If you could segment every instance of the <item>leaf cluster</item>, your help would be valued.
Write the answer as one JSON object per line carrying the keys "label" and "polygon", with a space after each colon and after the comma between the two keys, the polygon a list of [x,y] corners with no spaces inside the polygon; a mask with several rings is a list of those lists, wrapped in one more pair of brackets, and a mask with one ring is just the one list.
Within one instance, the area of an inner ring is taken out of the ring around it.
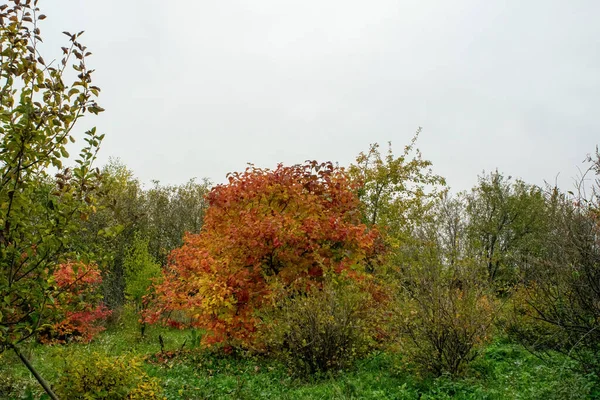
{"label": "leaf cluster", "polygon": [[208,196],[209,205],[200,234],[186,236],[185,244],[171,254],[171,262],[161,284],[156,287],[157,298],[154,310],[145,316],[151,323],[172,311],[186,311],[192,325],[209,330],[204,339],[205,343],[250,344],[258,322],[255,315],[256,310],[273,301],[274,286],[294,290],[305,290],[320,282],[325,275],[346,271],[350,274],[360,274],[366,259],[374,254],[377,231],[362,224],[353,185],[343,170],[328,163],[308,162],[304,165],[286,166],[280,165],[274,170],[249,167],[245,172],[230,175],[228,184],[215,186]]}
{"label": "leaf cluster", "polygon": [[[67,258],[72,251],[71,245],[78,219],[86,219],[94,209],[97,172],[91,167],[103,137],[93,129],[85,133],[84,144],[75,160],[75,167],[64,168],[64,162],[69,156],[67,145],[75,141],[74,128],[76,122],[87,113],[96,114],[104,110],[95,102],[100,89],[92,85],[93,70],[88,68],[86,62],[90,54],[80,42],[81,33],[67,34],[69,45],[63,48],[63,57],[59,65],[46,62],[40,54],[41,32],[38,23],[46,18],[40,12],[36,1],[21,1],[13,0],[0,6],[0,311],[0,351],[33,336],[47,316],[48,304],[53,295],[52,275],[58,264]],[[76,77],[70,82],[65,81],[68,69],[76,71]],[[51,168],[58,172],[52,177]],[[70,254],[75,259],[79,255]]]}

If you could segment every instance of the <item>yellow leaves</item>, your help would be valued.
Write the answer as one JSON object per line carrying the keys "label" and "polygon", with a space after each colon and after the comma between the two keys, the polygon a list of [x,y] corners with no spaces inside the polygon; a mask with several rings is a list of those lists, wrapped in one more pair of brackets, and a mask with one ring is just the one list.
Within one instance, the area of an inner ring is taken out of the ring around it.
{"label": "yellow leaves", "polygon": [[258,169],[252,166],[242,173],[234,173],[229,176],[229,184],[216,186],[207,197],[210,205],[206,213],[203,230],[200,234],[186,236],[184,245],[172,253],[172,265],[157,293],[160,301],[166,305],[165,309],[176,309],[190,313],[199,326],[212,332],[214,341],[237,339],[247,344],[256,328],[253,312],[275,301],[274,291],[278,293],[292,289],[305,291],[328,274],[342,274],[356,280],[364,271],[364,261],[375,253],[378,232],[361,224],[357,210],[359,201],[345,172],[329,163],[310,162],[305,165],[287,167],[280,164],[275,170]]}

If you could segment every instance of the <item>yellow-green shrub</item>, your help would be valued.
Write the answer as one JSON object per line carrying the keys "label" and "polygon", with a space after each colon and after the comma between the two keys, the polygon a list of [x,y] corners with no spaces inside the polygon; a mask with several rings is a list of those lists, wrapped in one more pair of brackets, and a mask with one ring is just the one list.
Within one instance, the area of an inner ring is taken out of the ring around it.
{"label": "yellow-green shrub", "polygon": [[59,398],[72,399],[83,399],[87,400],[94,399],[118,400],[125,399],[144,399],[151,400],[164,399],[161,389],[157,380],[148,376],[141,368],[141,361],[137,358],[133,358],[125,356],[112,357],[99,353],[93,353],[83,356],[77,353],[77,356],[71,355],[66,358],[66,367],[57,383],[55,391]]}
{"label": "yellow-green shrub", "polygon": [[485,280],[477,279],[476,274],[445,270],[443,266],[430,266],[417,267],[407,275],[412,278],[402,285],[397,313],[402,350],[420,369],[429,371],[437,375],[444,373],[460,374],[471,360],[476,357],[480,348],[491,339],[493,323],[498,311],[497,302]]}
{"label": "yellow-green shrub", "polygon": [[160,264],[155,261],[149,252],[148,248],[150,239],[142,237],[139,233],[135,233],[133,242],[126,252],[123,264],[125,276],[125,293],[128,299],[132,301],[138,308],[142,306],[142,299],[148,293],[148,289],[152,283],[152,280],[159,277],[161,272]]}
{"label": "yellow-green shrub", "polygon": [[371,294],[358,288],[355,283],[348,282],[326,283],[323,287],[315,287],[306,293],[284,298],[265,319],[267,329],[265,342],[269,351],[288,365],[293,372],[299,375],[305,375],[349,367],[356,359],[365,355],[375,343],[376,331],[376,321],[375,302]]}

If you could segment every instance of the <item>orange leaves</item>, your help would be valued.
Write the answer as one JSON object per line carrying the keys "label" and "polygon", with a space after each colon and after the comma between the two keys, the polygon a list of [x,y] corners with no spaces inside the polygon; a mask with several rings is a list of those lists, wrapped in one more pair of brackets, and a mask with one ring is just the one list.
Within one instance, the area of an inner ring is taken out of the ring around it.
{"label": "orange leaves", "polygon": [[54,274],[57,285],[61,288],[69,288],[69,292],[74,293],[84,290],[90,285],[98,285],[103,281],[99,270],[97,266],[80,263],[69,262],[67,263],[61,264]]}
{"label": "orange leaves", "polygon": [[182,247],[173,251],[162,283],[156,286],[156,301],[154,310],[149,310],[146,319],[154,323],[163,312],[182,311],[192,318],[192,324],[212,332],[205,339],[205,343],[250,344],[256,327],[254,312],[272,301],[274,284],[284,288],[304,288],[323,279],[325,274],[342,272],[352,266],[361,265],[374,254],[377,231],[360,223],[359,200],[344,170],[327,163],[313,162],[287,167],[279,164],[275,170],[261,169],[251,166],[242,173],[229,174],[229,184],[216,186],[207,197],[209,204],[201,234],[186,236]]}
{"label": "orange leaves", "polygon": [[95,335],[104,329],[101,323],[112,313],[101,302],[101,296],[98,290],[102,280],[100,271],[96,264],[86,264],[79,262],[68,262],[60,265],[53,275],[60,293],[54,303],[48,307],[58,315],[55,324],[45,326],[40,332],[39,338],[42,343],[64,343],[70,341],[90,342]]}

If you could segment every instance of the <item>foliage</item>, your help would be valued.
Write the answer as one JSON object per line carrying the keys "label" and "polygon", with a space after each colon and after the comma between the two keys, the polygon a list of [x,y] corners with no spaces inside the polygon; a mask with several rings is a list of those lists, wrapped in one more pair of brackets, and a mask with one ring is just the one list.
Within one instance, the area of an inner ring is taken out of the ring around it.
{"label": "foliage", "polygon": [[286,298],[265,314],[264,321],[267,348],[289,366],[294,373],[301,376],[306,376],[333,370],[338,370],[350,367],[354,361],[364,356],[374,347],[381,317],[378,313],[381,307],[369,292],[352,281],[339,280],[328,282],[321,288],[314,287],[306,293],[301,293],[296,296]]}
{"label": "foliage", "polygon": [[[0,164],[0,300],[0,352],[11,347],[35,376],[51,397],[55,398],[50,388],[16,346],[33,335],[48,316],[46,304],[52,297],[54,289],[50,279],[57,265],[71,249],[72,233],[77,229],[76,218],[86,219],[94,209],[94,192],[97,176],[91,167],[103,136],[92,129],[85,133],[86,145],[82,148],[73,168],[64,168],[63,163],[69,156],[67,144],[76,141],[72,131],[76,122],[87,113],[97,114],[103,110],[95,101],[100,89],[92,84],[92,70],[87,68],[86,61],[90,54],[79,41],[83,31],[76,34],[65,32],[71,44],[62,48],[63,57],[59,65],[46,64],[37,47],[42,40],[39,22],[47,17],[39,12],[37,1],[12,0],[0,6],[0,153],[2,157]],[[76,74],[72,84],[64,81],[68,63],[76,59],[72,67]],[[50,167],[58,171],[53,180],[49,172]]]}
{"label": "foliage", "polygon": [[[75,168],[62,169],[64,160],[68,157],[67,143],[75,140],[72,131],[75,123],[87,112],[96,114],[102,110],[94,101],[100,89],[90,84],[92,71],[87,68],[86,60],[90,53],[78,42],[82,32],[68,35],[70,45],[63,48],[63,58],[59,66],[47,65],[39,53],[38,46],[41,40],[38,22],[45,18],[34,4],[14,0],[0,7],[0,46],[2,53],[0,60],[0,151],[2,155],[0,166],[0,294],[2,313],[0,317],[0,349],[22,341],[31,336],[44,320],[47,300],[52,291],[49,280],[61,255],[68,250],[70,235],[78,218],[86,219],[93,206],[93,198],[90,194],[95,185],[91,165],[103,135],[97,135],[94,128],[86,133],[87,146],[82,149]],[[62,80],[71,57],[78,59],[72,68],[77,72],[77,77],[70,85]],[[48,173],[49,166],[61,170],[52,180]]]}
{"label": "foliage", "polygon": [[[354,179],[360,181],[362,185],[359,191],[359,196],[364,205],[366,221],[371,225],[384,226],[391,230],[392,234],[404,229],[414,218],[413,213],[424,207],[427,199],[434,198],[438,192],[437,185],[445,185],[445,179],[432,173],[430,161],[423,159],[419,149],[414,147],[422,129],[418,129],[410,144],[405,147],[402,155],[398,157],[394,156],[390,142],[386,156],[382,159],[377,142],[371,145],[368,153],[360,153],[356,160],[356,164],[350,165],[349,172]],[[432,191],[427,192],[428,186]]]}
{"label": "foliage", "polygon": [[152,280],[159,277],[161,272],[160,265],[156,263],[148,251],[148,239],[142,238],[140,234],[136,232],[132,244],[127,251],[123,262],[125,273],[125,277],[126,285],[125,292],[129,299],[138,307],[142,305],[143,296],[147,294],[148,289],[152,283]]}
{"label": "foliage", "polygon": [[164,399],[158,380],[149,377],[143,370],[139,359],[124,356],[114,357],[95,352],[81,357],[81,355],[67,357],[65,361],[65,369],[56,386],[56,394],[62,398],[77,399],[113,399],[117,400],[126,399]]}
{"label": "foliage", "polygon": [[0,376],[0,398],[7,399],[16,399],[21,398],[21,395],[25,393],[28,389],[30,382],[24,378],[19,376],[15,376],[9,373],[2,373]]}
{"label": "foliage", "polygon": [[[63,375],[66,360],[88,359],[91,353],[114,356],[128,354],[139,359],[147,359],[159,350],[157,335],[162,335],[165,341],[165,354],[175,350],[178,356],[164,363],[141,364],[141,368],[158,381],[167,399],[317,399],[474,399],[574,399],[597,398],[600,393],[597,378],[571,368],[577,363],[561,354],[549,353],[550,359],[544,361],[526,351],[522,346],[499,340],[486,347],[461,377],[440,376],[420,376],[405,367],[406,359],[395,353],[376,351],[355,362],[353,368],[308,379],[296,379],[288,374],[288,368],[278,361],[265,357],[226,355],[211,351],[178,351],[190,332],[149,325],[146,338],[141,341],[137,332],[137,316],[132,312],[123,317],[124,327],[110,327],[99,335],[98,339],[86,345],[72,344],[65,346],[43,346],[32,343],[31,357],[39,363],[41,372],[55,382]],[[0,355],[0,385],[6,381],[12,393],[1,398],[27,399],[40,398],[31,379],[25,379],[28,370],[21,367],[12,353],[6,352]],[[26,395],[34,388],[33,396]]]}
{"label": "foliage", "polygon": [[[393,153],[390,142],[387,153],[384,158],[380,153],[378,144],[372,144],[366,154],[361,152],[349,169],[349,173],[353,180],[358,183],[360,188],[358,192],[365,223],[371,226],[377,225],[383,232],[387,245],[395,250],[411,242],[415,229],[443,191],[445,183],[444,178],[433,173],[431,168],[432,162],[423,159],[420,151],[415,146],[421,130],[420,128],[398,158]],[[394,250],[392,257],[400,253]]]}
{"label": "foliage", "polygon": [[494,319],[497,313],[498,306],[486,282],[481,280],[473,270],[473,265],[462,265],[463,269],[449,270],[431,260],[415,267],[414,276],[404,284],[400,296],[398,315],[402,349],[419,368],[440,375],[444,373],[455,375],[463,373],[467,364],[477,356],[480,349],[491,340]]}
{"label": "foliage", "polygon": [[441,262],[450,268],[454,268],[459,263],[463,260],[473,259],[477,255],[477,251],[472,244],[468,236],[469,219],[466,210],[466,198],[464,193],[459,193],[455,195],[444,193],[436,204],[433,210],[433,217],[431,222],[425,230],[431,231],[424,234],[431,239],[438,250]]}
{"label": "foliage", "polygon": [[491,327],[495,311],[494,298],[488,292],[486,282],[482,282],[468,252],[464,251],[467,242],[465,214],[462,198],[450,199],[444,188],[445,180],[431,171],[431,162],[424,160],[415,145],[420,129],[402,155],[396,158],[390,148],[386,157],[382,158],[376,145],[372,145],[368,154],[361,153],[350,171],[355,180],[362,182],[363,186],[359,192],[367,222],[381,226],[387,247],[391,250],[383,269],[376,272],[377,278],[396,290],[398,302],[395,312],[403,350],[417,365],[438,375],[444,372],[455,374],[462,372],[466,364],[475,357],[477,349],[490,339]]}
{"label": "foliage", "polygon": [[228,185],[217,185],[208,196],[209,204],[202,232],[196,235],[187,235],[184,246],[172,252],[170,265],[165,273],[163,283],[156,287],[157,296],[154,309],[145,315],[148,321],[155,322],[172,311],[185,312],[193,325],[208,331],[203,340],[205,344],[248,345],[252,343],[257,324],[256,311],[273,300],[273,284],[280,285],[285,289],[304,291],[320,281],[324,275],[346,272],[351,276],[358,276],[366,259],[374,255],[377,232],[360,223],[360,215],[357,210],[358,200],[344,171],[328,163],[310,163],[288,167],[280,165],[274,170],[249,167],[242,173],[230,174]]}
{"label": "foliage", "polygon": [[452,198],[445,194],[415,230],[414,245],[402,258],[404,262],[399,266],[392,265],[392,270],[396,270],[394,284],[398,286],[397,321],[400,337],[401,350],[417,368],[438,375],[444,374],[457,375],[464,373],[467,365],[479,355],[479,351],[492,337],[493,326],[500,304],[496,298],[487,278],[486,269],[481,261],[470,252],[464,213],[463,197]]}
{"label": "foliage", "polygon": [[162,265],[166,265],[169,253],[174,249],[182,246],[185,233],[198,234],[202,227],[204,217],[208,204],[206,197],[211,186],[210,181],[206,179],[199,183],[193,179],[181,185],[161,185],[155,180],[154,186],[144,192],[143,201],[147,226],[146,233],[149,240],[149,249],[151,256]]}
{"label": "foliage", "polygon": [[[127,285],[131,291],[127,269],[131,267],[131,259],[133,248],[140,257],[143,245],[140,241],[146,241],[146,251],[151,259],[160,265],[166,264],[166,256],[173,249],[182,245],[185,232],[199,233],[206,204],[204,197],[208,191],[208,180],[198,184],[193,180],[181,185],[162,186],[156,181],[150,189],[145,189],[130,169],[117,159],[110,159],[109,163],[102,168],[97,208],[97,212],[84,221],[80,221],[80,231],[77,240],[77,247],[92,252],[104,271],[103,289],[106,303],[112,309],[120,308],[131,293],[127,293]],[[139,282],[144,285],[144,278]]]}
{"label": "foliage", "polygon": [[[445,180],[431,171],[431,162],[424,160],[415,145],[419,131],[400,157],[395,158],[390,147],[386,157],[382,158],[376,145],[372,145],[368,154],[361,153],[350,170],[353,177],[364,185],[359,192],[368,224],[379,224],[390,252],[383,269],[376,273],[377,278],[396,290],[398,300],[395,312],[403,350],[417,365],[438,375],[444,372],[455,374],[462,372],[466,364],[475,357],[477,349],[490,339],[491,327],[495,311],[495,300],[488,291],[486,282],[480,280],[479,271],[469,252],[464,251],[468,243],[463,198],[451,199],[443,188]],[[410,158],[413,151],[417,154]]]}
{"label": "foliage", "polygon": [[95,261],[101,266],[103,273],[103,282],[102,286],[105,303],[112,309],[117,309],[124,301],[125,280],[123,266],[126,249],[132,244],[134,233],[144,228],[143,217],[144,212],[143,203],[139,200],[143,194],[141,184],[134,176],[133,172],[116,159],[110,159],[109,163],[102,168],[98,188],[97,211],[88,218],[79,222],[79,232],[76,238],[76,248],[90,253]]}
{"label": "foliage", "polygon": [[38,337],[42,343],[64,343],[74,341],[87,343],[93,339],[95,335],[104,330],[102,323],[111,313],[102,302],[102,296],[98,289],[102,281],[101,273],[96,265],[77,262],[68,262],[60,265],[54,273],[54,279],[60,293],[48,307],[53,309],[56,323],[42,325]]}
{"label": "foliage", "polygon": [[550,349],[561,351],[578,360],[588,369],[600,374],[600,264],[600,250],[598,243],[600,232],[598,213],[600,203],[594,195],[589,198],[580,197],[576,199],[555,189],[549,192],[547,198],[547,208],[550,222],[547,237],[547,243],[543,253],[532,265],[534,276],[520,288],[515,304],[515,318],[507,328],[512,337],[534,350],[543,351]]}
{"label": "foliage", "polygon": [[497,171],[479,178],[478,184],[467,197],[466,209],[468,225],[467,230],[473,251],[482,262],[487,266],[488,278],[498,289],[505,290],[523,279],[528,279],[533,260],[539,256],[545,240],[544,235],[546,231],[546,217],[544,197],[541,189],[519,180],[512,182]]}

